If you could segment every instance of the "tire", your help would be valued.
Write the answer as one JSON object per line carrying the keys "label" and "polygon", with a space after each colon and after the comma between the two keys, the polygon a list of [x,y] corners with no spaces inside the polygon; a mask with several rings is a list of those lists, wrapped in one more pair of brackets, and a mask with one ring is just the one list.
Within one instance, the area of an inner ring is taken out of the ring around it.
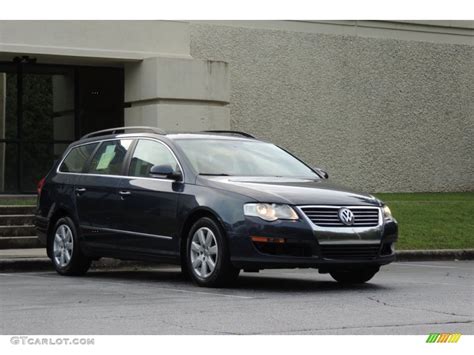
{"label": "tire", "polygon": [[343,271],[331,272],[330,275],[338,282],[342,284],[361,284],[366,282],[373,278],[373,277],[379,270],[367,269],[361,269],[363,270]]}
{"label": "tire", "polygon": [[49,246],[51,249],[51,258],[55,269],[60,275],[77,276],[85,274],[90,267],[91,263],[91,260],[84,256],[80,249],[78,235],[76,226],[72,219],[68,217],[62,217],[56,223],[51,238],[51,242]]}
{"label": "tire", "polygon": [[207,217],[203,217],[196,222],[191,228],[187,238],[186,257],[186,265],[188,270],[188,274],[197,285],[204,287],[220,287],[232,284],[238,277],[240,270],[231,265],[227,241],[223,232],[217,223],[212,219]]}

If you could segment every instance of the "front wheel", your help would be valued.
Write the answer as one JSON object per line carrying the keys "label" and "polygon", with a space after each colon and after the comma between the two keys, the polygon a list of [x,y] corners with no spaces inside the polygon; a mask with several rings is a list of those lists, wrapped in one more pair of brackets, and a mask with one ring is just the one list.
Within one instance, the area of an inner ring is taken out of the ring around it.
{"label": "front wheel", "polygon": [[230,261],[230,255],[225,237],[217,223],[211,218],[205,217],[198,220],[191,228],[188,236],[186,252],[186,264],[188,268],[188,273],[197,285],[207,287],[217,287],[231,284],[238,276],[240,270],[234,267]]}
{"label": "front wheel", "polygon": [[332,272],[330,273],[331,277],[340,283],[345,284],[361,284],[366,282],[373,278],[373,277],[379,270],[367,269],[362,270],[342,271]]}

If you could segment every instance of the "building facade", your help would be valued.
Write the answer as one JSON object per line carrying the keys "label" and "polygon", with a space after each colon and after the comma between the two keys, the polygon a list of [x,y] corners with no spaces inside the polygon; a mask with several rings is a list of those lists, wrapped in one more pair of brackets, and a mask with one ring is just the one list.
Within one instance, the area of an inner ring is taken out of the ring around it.
{"label": "building facade", "polygon": [[473,191],[474,65],[474,24],[470,21],[419,21],[413,22],[341,21],[26,21],[0,21],[0,193],[34,193],[36,183],[70,142],[91,131],[116,126],[151,125],[174,131],[192,131],[208,129],[234,129],[246,131],[285,147],[313,165],[326,168],[334,181],[369,191]]}

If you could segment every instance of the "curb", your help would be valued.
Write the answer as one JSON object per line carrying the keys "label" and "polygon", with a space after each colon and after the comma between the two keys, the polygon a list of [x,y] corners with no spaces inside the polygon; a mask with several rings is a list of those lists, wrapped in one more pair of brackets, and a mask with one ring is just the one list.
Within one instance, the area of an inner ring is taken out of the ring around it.
{"label": "curb", "polygon": [[[0,272],[17,272],[40,271],[50,271],[54,270],[52,263],[50,259],[41,257],[42,258],[26,258],[0,259]],[[126,261],[108,258],[103,258],[92,263],[91,270],[111,270],[128,268],[126,269],[139,269],[155,267],[171,267],[168,264],[144,262],[138,261]],[[174,265],[172,267],[180,267]]]}
{"label": "curb", "polygon": [[[404,250],[396,252],[396,261],[433,261],[474,260],[474,249],[450,249],[448,250]],[[54,270],[50,258],[15,258],[13,259],[0,259],[0,272],[17,272]],[[91,268],[97,270],[107,270],[128,268],[132,268],[136,269],[141,268],[160,267],[169,267],[169,265],[146,262],[134,261],[126,261],[108,258],[103,258],[97,261],[94,261]]]}
{"label": "curb", "polygon": [[406,250],[396,251],[396,261],[427,261],[460,260],[474,260],[474,249],[441,249],[437,250]]}
{"label": "curb", "polygon": [[0,260],[0,272],[13,272],[36,271],[53,270],[53,268],[50,259],[46,258],[17,258],[13,259],[8,259]]}

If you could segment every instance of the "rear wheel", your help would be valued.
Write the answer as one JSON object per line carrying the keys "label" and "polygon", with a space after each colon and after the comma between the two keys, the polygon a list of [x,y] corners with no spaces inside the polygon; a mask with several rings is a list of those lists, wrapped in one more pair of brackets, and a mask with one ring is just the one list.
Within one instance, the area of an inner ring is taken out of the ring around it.
{"label": "rear wheel", "polygon": [[64,217],[59,219],[56,223],[53,231],[51,247],[52,262],[57,272],[62,275],[81,275],[87,272],[91,264],[91,260],[84,256],[80,250],[77,230],[74,223],[70,217]]}
{"label": "rear wheel", "polygon": [[333,272],[329,273],[334,279],[340,283],[345,284],[361,284],[366,282],[373,278],[373,276],[379,271],[372,269],[363,269],[361,270],[341,271]]}
{"label": "rear wheel", "polygon": [[188,236],[186,252],[186,264],[188,269],[188,273],[197,285],[207,287],[216,287],[228,285],[235,281],[239,274],[240,270],[232,266],[230,259],[230,255],[225,237],[217,223],[211,218],[205,217],[198,220],[191,228]]}

